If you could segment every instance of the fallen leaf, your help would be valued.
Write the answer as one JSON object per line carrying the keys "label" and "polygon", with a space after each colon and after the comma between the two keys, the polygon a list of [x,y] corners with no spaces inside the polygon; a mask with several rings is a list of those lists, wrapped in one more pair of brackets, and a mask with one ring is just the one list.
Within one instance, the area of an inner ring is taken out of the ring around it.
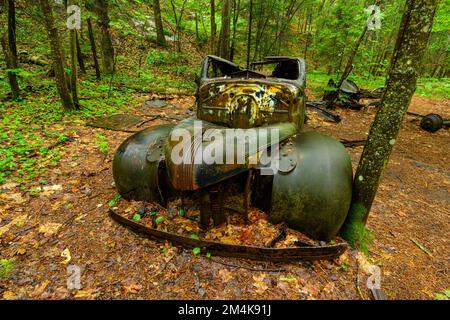
{"label": "fallen leaf", "polygon": [[44,191],[40,192],[41,197],[42,196],[47,196],[51,195],[57,191],[61,191],[62,190],[62,186],[58,184],[56,185],[49,186],[45,186],[41,189]]}
{"label": "fallen leaf", "polygon": [[254,280],[253,286],[257,289],[255,291],[260,294],[264,293],[268,288],[268,286],[265,281],[266,275],[263,273],[258,276],[253,276],[253,280]]}
{"label": "fallen leaf", "polygon": [[231,277],[233,277],[231,272],[225,269],[220,269],[222,270],[219,270],[218,274],[222,279],[223,282],[226,283],[230,280],[233,278]]}
{"label": "fallen leaf", "polygon": [[14,218],[12,221],[5,225],[1,227],[0,228],[0,236],[7,232],[13,226],[19,224],[19,225],[24,224],[28,215],[25,214]]}
{"label": "fallen leaf", "polygon": [[65,259],[62,263],[66,264],[71,261],[71,256],[70,252],[68,248],[67,248],[63,250],[61,254],[61,257],[65,258]]}
{"label": "fallen leaf", "polygon": [[49,281],[47,279],[40,284],[36,286],[34,290],[31,294],[32,297],[37,297],[41,295],[44,291],[48,285],[49,283]]}
{"label": "fallen leaf", "polygon": [[16,254],[19,255],[24,255],[26,253],[26,249],[21,247],[22,248],[18,248],[16,251]]}
{"label": "fallen leaf", "polygon": [[59,223],[53,223],[49,222],[39,227],[39,233],[44,233],[44,236],[48,237],[58,232],[59,228],[63,225]]}
{"label": "fallen leaf", "polygon": [[296,283],[298,282],[296,278],[290,275],[286,276],[280,276],[279,280],[283,282],[290,283]]}
{"label": "fallen leaf", "polygon": [[14,292],[10,291],[5,291],[3,294],[3,299],[6,300],[14,300],[18,299],[18,297]]}
{"label": "fallen leaf", "polygon": [[95,289],[81,289],[83,290],[78,290],[76,294],[75,293],[74,298],[87,300],[90,299],[94,299],[97,295],[95,291]]}
{"label": "fallen leaf", "polygon": [[142,285],[136,284],[137,283],[132,283],[126,286],[123,286],[124,292],[125,294],[132,293],[130,294],[135,294],[139,292],[142,288]]}

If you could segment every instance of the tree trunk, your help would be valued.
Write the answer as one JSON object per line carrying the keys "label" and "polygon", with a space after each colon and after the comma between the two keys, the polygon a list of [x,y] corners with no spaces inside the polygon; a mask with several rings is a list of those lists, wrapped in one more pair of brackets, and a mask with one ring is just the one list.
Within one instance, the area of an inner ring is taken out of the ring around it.
{"label": "tree trunk", "polygon": [[154,0],[153,2],[154,16],[155,23],[157,35],[157,43],[161,46],[166,46],[166,42],[164,32],[161,16],[160,1],[158,0]]}
{"label": "tree trunk", "polygon": [[199,33],[198,18],[198,14],[196,10],[195,13],[195,26],[196,40],[197,46],[199,43]]}
{"label": "tree trunk", "polygon": [[81,50],[79,38],[78,33],[77,31],[75,35],[76,37],[76,44],[77,54],[77,58],[80,68],[81,73],[85,74],[86,72],[86,70],[83,56]]}
{"label": "tree trunk", "polygon": [[108,4],[106,0],[96,0],[96,9],[99,20],[98,21],[101,31],[101,47],[102,57],[103,73],[110,74],[114,72],[114,50],[110,33],[109,26],[110,19],[108,13]]}
{"label": "tree trunk", "polygon": [[253,0],[250,0],[249,15],[248,27],[247,42],[247,55],[246,66],[248,70],[250,66],[250,61],[251,43],[252,26],[253,12]]}
{"label": "tree trunk", "polygon": [[[354,59],[363,40],[367,32],[368,28],[367,23],[366,23],[362,32],[353,49],[350,55],[345,68],[341,76],[337,85],[338,90],[339,90],[343,82],[349,75],[353,67],[353,63]],[[375,5],[379,6],[381,0],[377,0]],[[372,15],[376,14],[373,10]]]}
{"label": "tree trunk", "polygon": [[97,52],[94,34],[91,20],[89,17],[87,20],[88,29],[88,33],[92,52],[94,64],[97,79],[100,80],[101,78],[101,74],[97,56]]}
{"label": "tree trunk", "polygon": [[50,0],[39,0],[40,7],[43,14],[46,31],[47,31],[51,49],[53,61],[53,68],[55,72],[55,79],[57,87],[63,106],[67,110],[75,109],[75,106],[72,97],[69,92],[66,79],[64,68],[65,64],[65,60],[63,51],[58,31],[55,25],[53,16],[53,12]]}
{"label": "tree trunk", "polygon": [[[13,55],[9,47],[8,41],[8,37],[6,33],[4,33],[4,34],[0,40],[1,40],[1,44],[5,58],[7,69],[15,69],[18,67],[14,65],[14,62]],[[7,72],[9,82],[13,99],[17,99],[19,97],[20,91],[17,79],[17,76],[15,72]]]}
{"label": "tree trunk", "polygon": [[176,24],[175,31],[176,37],[177,51],[180,52],[181,52],[181,36],[180,29],[182,17],[183,15],[186,2],[186,0],[183,0],[183,3],[180,11],[180,15],[178,17],[177,12],[177,10],[173,0],[170,0],[173,12],[175,19]]}
{"label": "tree trunk", "polygon": [[[15,4],[13,0],[8,0],[7,14],[8,16],[8,33],[2,36],[1,43],[4,53],[7,69],[17,69],[18,67],[17,55],[16,42],[16,27],[15,8]],[[17,75],[15,72],[7,72],[9,82],[13,99],[17,99],[20,94],[20,89],[18,84]]]}
{"label": "tree trunk", "polygon": [[218,47],[218,55],[223,58],[225,59],[229,59],[230,34],[230,5],[229,0],[223,0],[222,17],[222,19],[220,35]]}
{"label": "tree trunk", "polygon": [[211,3],[211,37],[210,42],[211,40],[211,46],[210,51],[212,55],[215,51],[215,46],[217,29],[215,19],[215,0],[211,0],[210,5]]}
{"label": "tree trunk", "polygon": [[[71,69],[70,76],[70,89],[75,107],[77,110],[80,107],[78,97],[77,78],[78,74],[77,65],[78,61],[77,56],[78,58],[77,43],[76,45],[77,40],[76,29],[69,29],[70,59],[70,65]],[[68,6],[72,4],[69,0],[65,0],[64,4],[67,11]]]}
{"label": "tree trunk", "polygon": [[431,31],[438,0],[407,0],[405,8],[403,23],[397,38],[396,48],[391,61],[390,73],[386,81],[386,90],[379,110],[373,123],[356,172],[351,210],[343,229],[343,235],[352,243],[359,242],[352,229],[357,224],[365,224],[367,220],[376,192],[394,146],[404,117],[416,88],[417,76],[427,45]]}
{"label": "tree trunk", "polygon": [[77,56],[76,35],[76,30],[74,29],[75,30],[70,30],[70,49],[71,55],[70,53],[71,61],[71,86],[72,98],[76,109],[79,109],[80,106],[78,97],[77,78],[78,74],[77,69]]}
{"label": "tree trunk", "polygon": [[8,38],[10,51],[12,55],[14,60],[17,61],[17,57],[16,38],[16,13],[14,0],[8,0]]}
{"label": "tree trunk", "polygon": [[233,31],[231,43],[230,56],[230,61],[233,61],[234,57],[235,49],[236,35],[237,27],[237,23],[239,18],[240,12],[240,0],[234,0],[233,5]]}

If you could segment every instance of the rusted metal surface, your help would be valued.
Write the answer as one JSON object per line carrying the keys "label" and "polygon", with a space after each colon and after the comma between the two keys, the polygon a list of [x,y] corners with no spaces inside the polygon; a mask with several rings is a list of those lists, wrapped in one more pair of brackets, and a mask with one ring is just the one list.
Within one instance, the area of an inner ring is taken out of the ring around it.
{"label": "rusted metal surface", "polygon": [[293,79],[281,78],[276,76],[283,75],[282,71],[274,71],[269,75],[247,70],[240,70],[236,65],[214,56],[208,56],[203,65],[197,96],[197,117],[206,121],[234,128],[249,128],[283,122],[291,122],[295,124],[300,132],[303,126],[305,114],[305,96],[304,65],[302,60],[293,58],[281,60],[281,64],[277,59],[265,63],[276,64],[275,70],[279,65],[289,63],[295,70],[288,75]]}
{"label": "rusted metal surface", "polygon": [[[200,203],[201,225],[206,229],[212,221],[216,225],[225,221],[223,214],[223,200],[226,184],[233,180],[240,180],[244,195],[242,206],[245,214],[250,205],[257,207],[268,213],[272,221],[285,222],[289,227],[299,230],[314,239],[327,241],[335,237],[347,213],[351,195],[352,170],[350,160],[343,146],[331,138],[320,134],[302,133],[305,117],[306,102],[305,91],[305,65],[302,59],[286,57],[269,57],[262,61],[252,64],[252,70],[244,70],[235,64],[214,56],[207,56],[203,62],[196,95],[197,117],[184,120],[173,126],[159,127],[142,131],[126,140],[119,148],[113,161],[113,173],[119,193],[128,199],[152,201],[164,205],[170,197],[179,198],[191,193],[200,192]],[[272,147],[278,143],[280,147],[279,166],[272,176],[264,177],[260,173],[268,167],[255,160],[265,153],[272,153]],[[222,161],[202,151],[216,143],[215,134],[221,135]],[[203,244],[210,247],[235,253],[248,249],[231,249],[215,244]],[[229,127],[254,134],[229,135]],[[185,139],[172,139],[176,130],[183,130]],[[269,256],[273,254],[258,249],[251,254]],[[182,149],[182,154],[176,162],[172,156]],[[299,253],[294,250],[292,254],[291,258]],[[273,138],[272,131],[277,131],[277,135]],[[196,125],[201,125],[200,133]],[[164,238],[168,234],[158,234]],[[234,151],[231,156],[230,145]],[[247,147],[256,145],[256,149]]]}
{"label": "rusted metal surface", "polygon": [[332,260],[338,257],[345,252],[348,246],[344,243],[320,246],[309,246],[282,248],[260,247],[252,246],[234,245],[211,241],[194,239],[176,234],[155,229],[129,219],[110,209],[110,216],[119,223],[136,231],[141,232],[154,239],[160,241],[169,241],[174,244],[184,248],[191,249],[196,247],[201,248],[203,252],[209,252],[214,255],[241,258],[264,261],[283,262],[321,260]]}
{"label": "rusted metal surface", "polygon": [[[223,127],[204,121],[202,121],[203,134],[197,135],[195,133],[194,123],[195,119],[190,118],[179,123],[174,129],[183,129],[189,131],[191,139],[187,139],[182,141],[167,141],[165,147],[166,158],[169,159],[175,147],[182,148],[187,151],[183,155],[183,161],[179,164],[169,161],[166,163],[169,178],[174,188],[180,190],[195,190],[207,187],[242,173],[258,165],[254,162],[250,162],[250,158],[258,155],[276,142],[282,142],[297,133],[297,127],[291,123],[280,123],[255,129],[257,135],[249,135],[248,144],[258,146],[255,150],[245,148],[244,154],[238,154],[239,149],[238,146],[244,143],[233,136],[228,135]],[[213,134],[207,129],[216,129],[225,138],[222,144],[223,150],[223,156],[222,163],[208,164],[210,160],[203,158],[203,162],[195,164],[195,160],[202,157],[202,151],[211,144],[208,134]],[[226,151],[229,150],[231,145],[235,151],[233,161],[227,162],[227,155]],[[277,141],[272,141],[273,137],[270,135],[271,129],[278,129],[279,135]],[[240,163],[237,159],[241,157],[245,159],[245,163]]]}

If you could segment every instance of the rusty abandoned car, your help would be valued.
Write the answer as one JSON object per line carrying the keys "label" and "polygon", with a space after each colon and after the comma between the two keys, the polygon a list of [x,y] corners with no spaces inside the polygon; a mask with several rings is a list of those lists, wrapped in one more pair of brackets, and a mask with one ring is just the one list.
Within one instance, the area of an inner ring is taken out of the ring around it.
{"label": "rusty abandoned car", "polygon": [[[338,234],[346,218],[350,206],[352,191],[352,168],[350,159],[343,145],[332,138],[316,132],[303,132],[306,109],[306,98],[305,94],[306,78],[305,64],[302,59],[286,57],[268,57],[263,61],[252,63],[251,70],[241,68],[233,63],[215,56],[207,56],[202,63],[196,96],[196,117],[186,119],[175,125],[165,125],[146,129],[131,136],[118,148],[113,161],[113,173],[116,187],[123,199],[130,200],[153,202],[165,207],[170,199],[198,196],[200,205],[200,223],[203,228],[224,223],[227,209],[223,204],[231,181],[237,181],[243,196],[241,212],[245,216],[250,205],[267,213],[274,224],[283,223],[288,227],[301,232],[310,238],[322,241],[319,246],[301,245],[289,248],[254,247],[228,244],[190,238],[144,226],[111,210],[111,214],[114,219],[158,239],[168,240],[186,247],[202,247],[215,254],[274,261],[320,259],[331,259],[340,255],[346,248],[345,242],[336,243],[332,241]],[[209,158],[197,154],[215,142],[210,136],[230,129],[254,130],[255,136],[249,135],[247,142],[252,139],[258,139],[258,148],[239,148],[239,139],[225,139],[224,160],[231,144],[237,152],[230,157],[235,160],[243,156],[244,162],[211,163]],[[271,174],[263,174],[268,166],[251,160],[265,153],[270,155],[279,140],[277,157],[278,169]],[[180,129],[189,134],[191,139],[175,140],[170,136]],[[174,148],[181,148],[188,151],[182,157],[184,161],[173,161]],[[278,133],[277,141],[269,134],[275,129]],[[195,130],[199,123],[201,127],[200,133]],[[271,67],[272,71],[268,73],[263,71]]]}

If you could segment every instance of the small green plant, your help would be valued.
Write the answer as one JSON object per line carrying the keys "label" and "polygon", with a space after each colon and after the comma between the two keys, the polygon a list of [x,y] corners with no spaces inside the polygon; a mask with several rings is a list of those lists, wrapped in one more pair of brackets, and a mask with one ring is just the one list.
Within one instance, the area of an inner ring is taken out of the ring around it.
{"label": "small green plant", "polygon": [[164,217],[159,217],[155,219],[155,223],[158,223],[156,224],[163,222],[165,220]]}
{"label": "small green plant", "polygon": [[190,238],[196,240],[200,240],[199,236],[197,234],[193,233],[190,235]]}
{"label": "small green plant", "polygon": [[97,145],[101,153],[106,154],[109,152],[109,144],[107,138],[107,137],[100,133],[96,135],[97,138],[95,142]]}
{"label": "small green plant", "polygon": [[349,269],[349,264],[345,262],[343,262],[340,266],[341,270],[346,271]]}
{"label": "small green plant", "polygon": [[9,259],[1,259],[0,262],[0,278],[8,278],[13,269],[15,265],[15,263],[13,260]]}
{"label": "small green plant", "polygon": [[121,197],[120,193],[119,195],[118,193],[114,198],[109,201],[108,204],[109,207],[113,207]]}
{"label": "small green plant", "polygon": [[445,289],[443,293],[435,293],[435,295],[434,299],[437,300],[450,300],[450,289],[447,289],[446,291]]}
{"label": "small green plant", "polygon": [[134,213],[132,220],[136,222],[139,222],[141,219],[141,215],[137,213],[135,215]]}
{"label": "small green plant", "polygon": [[201,252],[201,248],[197,247],[194,247],[192,251],[194,255],[199,255]]}

